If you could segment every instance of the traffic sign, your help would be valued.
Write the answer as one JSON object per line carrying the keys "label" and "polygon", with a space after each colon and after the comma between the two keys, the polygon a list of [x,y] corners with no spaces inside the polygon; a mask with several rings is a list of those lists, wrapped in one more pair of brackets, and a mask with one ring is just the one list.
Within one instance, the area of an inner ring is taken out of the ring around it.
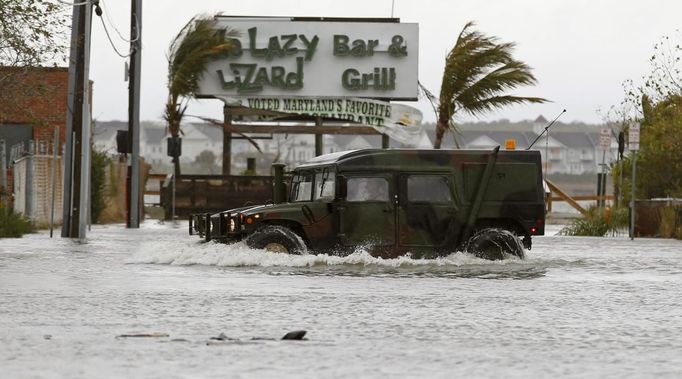
{"label": "traffic sign", "polygon": [[629,128],[628,143],[630,152],[631,151],[638,151],[639,149],[640,131],[640,124],[638,123],[632,123]]}
{"label": "traffic sign", "polygon": [[600,150],[608,151],[610,149],[611,141],[611,130],[608,128],[602,128],[600,131],[599,142],[599,146]]}

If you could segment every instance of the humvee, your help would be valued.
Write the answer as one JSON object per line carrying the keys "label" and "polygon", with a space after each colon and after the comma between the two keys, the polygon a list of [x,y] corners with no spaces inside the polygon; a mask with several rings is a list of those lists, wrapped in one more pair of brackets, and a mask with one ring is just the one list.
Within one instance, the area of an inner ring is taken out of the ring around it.
{"label": "humvee", "polygon": [[531,236],[544,234],[545,204],[541,170],[541,157],[538,151],[500,151],[498,147],[492,150],[447,150],[371,149],[340,152],[319,156],[292,170],[288,192],[284,182],[283,165],[275,165],[273,201],[269,204],[232,209],[214,214],[195,214],[190,217],[189,234],[228,243],[243,240],[252,248],[295,254],[311,251],[341,255],[352,253],[359,245],[375,256],[391,258],[409,253],[412,257],[427,258],[446,255],[456,251],[465,251],[487,259],[501,259],[510,255],[524,258],[524,249],[531,249]]}

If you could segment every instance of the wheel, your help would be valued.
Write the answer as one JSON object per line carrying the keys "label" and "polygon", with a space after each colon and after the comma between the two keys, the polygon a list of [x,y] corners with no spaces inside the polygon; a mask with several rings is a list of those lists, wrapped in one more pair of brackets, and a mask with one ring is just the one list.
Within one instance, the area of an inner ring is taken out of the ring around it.
{"label": "wheel", "polygon": [[510,231],[502,229],[486,228],[475,233],[470,239],[466,246],[465,251],[480,258],[491,260],[501,260],[505,258],[509,255],[512,255],[522,259],[525,257],[523,246],[517,237]]}
{"label": "wheel", "polygon": [[287,227],[276,225],[266,225],[247,237],[246,242],[249,247],[256,249],[264,249],[271,252],[293,254],[307,254],[307,249],[305,244],[301,237]]}

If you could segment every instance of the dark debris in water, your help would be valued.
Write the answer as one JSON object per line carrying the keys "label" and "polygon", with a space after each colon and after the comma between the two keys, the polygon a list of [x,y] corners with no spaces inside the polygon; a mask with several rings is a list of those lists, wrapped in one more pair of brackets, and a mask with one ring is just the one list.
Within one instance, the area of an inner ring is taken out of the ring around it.
{"label": "dark debris in water", "polygon": [[116,336],[116,339],[125,338],[162,338],[171,336],[167,333],[163,332],[151,332],[149,333],[137,333],[123,334]]}
{"label": "dark debris in water", "polygon": [[[268,337],[252,337],[249,341],[244,341],[237,338],[228,337],[228,336],[221,332],[218,336],[214,337],[210,337],[206,344],[209,345],[220,345],[230,343],[243,344],[247,344],[254,341],[276,341],[279,339]],[[286,333],[280,340],[308,340],[304,337],[308,332],[304,330],[297,330]]]}
{"label": "dark debris in water", "polygon": [[[304,330],[297,330],[286,333],[281,339],[266,337],[253,337],[249,340],[243,340],[227,336],[226,334],[221,332],[218,336],[210,337],[206,344],[207,345],[220,345],[230,343],[242,344],[251,343],[248,341],[266,341],[289,340],[308,340],[304,337],[308,332]],[[130,338],[166,338],[170,337],[170,334],[163,332],[151,332],[149,333],[133,333],[117,335],[115,339]],[[163,342],[190,342],[189,340],[182,338],[175,338],[173,339],[160,341]],[[51,339],[51,335],[45,335],[44,339]]]}

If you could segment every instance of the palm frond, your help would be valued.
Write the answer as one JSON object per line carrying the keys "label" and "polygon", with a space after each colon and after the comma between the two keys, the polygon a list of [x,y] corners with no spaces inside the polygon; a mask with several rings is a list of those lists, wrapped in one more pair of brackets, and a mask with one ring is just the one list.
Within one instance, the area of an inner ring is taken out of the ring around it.
{"label": "palm frond", "polygon": [[181,31],[171,43],[168,56],[169,64],[168,85],[170,93],[180,96],[190,96],[195,94],[202,75],[208,63],[214,59],[230,52],[234,47],[231,38],[238,34],[233,30],[220,31],[216,29],[216,20],[211,17],[202,16],[196,18]]}
{"label": "palm frond", "polygon": [[213,60],[229,53],[235,46],[233,40],[238,34],[235,30],[229,29],[218,30],[216,20],[213,16],[197,15],[190,20],[178,33],[170,44],[167,56],[168,64],[168,97],[163,116],[172,135],[176,136],[181,133],[180,124],[187,108],[189,98],[193,97],[198,89],[199,82],[208,64]]}
{"label": "palm frond", "polygon": [[456,130],[454,115],[459,112],[465,112],[472,115],[479,115],[497,108],[515,104],[530,103],[542,103],[548,100],[537,97],[524,97],[504,94],[520,86],[532,85],[537,82],[528,65],[513,58],[514,43],[501,43],[495,36],[487,36],[475,30],[473,22],[468,22],[461,31],[455,44],[446,57],[440,95],[438,100],[436,139],[433,146],[439,149],[445,130]]}
{"label": "palm frond", "polygon": [[438,108],[439,104],[438,102],[438,98],[420,82],[418,80],[418,88],[426,99],[428,100],[434,112],[436,119],[438,116]]}
{"label": "palm frond", "polygon": [[502,43],[495,37],[485,35],[473,29],[474,23],[469,21],[464,27],[451,51],[447,54],[439,101],[439,119],[449,120],[455,112],[464,111],[473,114],[479,114],[497,107],[528,102],[534,103],[547,101],[545,99],[534,97],[518,97],[501,95],[506,91],[512,90],[520,86],[533,85],[537,81],[529,66],[522,62],[514,59],[512,53],[515,47],[515,43]]}
{"label": "palm frond", "polygon": [[229,124],[227,124],[218,120],[202,116],[194,115],[189,115],[192,117],[198,118],[214,126],[220,127],[232,133],[236,133],[248,141],[259,153],[263,153],[260,147],[255,139],[241,132],[237,131],[234,127]]}
{"label": "palm frond", "polygon": [[531,103],[544,103],[548,101],[544,98],[534,97],[524,97],[508,95],[503,95],[499,96],[495,96],[483,99],[474,103],[470,104],[465,108],[461,109],[472,115],[477,115],[494,110],[494,109],[516,104]]}

